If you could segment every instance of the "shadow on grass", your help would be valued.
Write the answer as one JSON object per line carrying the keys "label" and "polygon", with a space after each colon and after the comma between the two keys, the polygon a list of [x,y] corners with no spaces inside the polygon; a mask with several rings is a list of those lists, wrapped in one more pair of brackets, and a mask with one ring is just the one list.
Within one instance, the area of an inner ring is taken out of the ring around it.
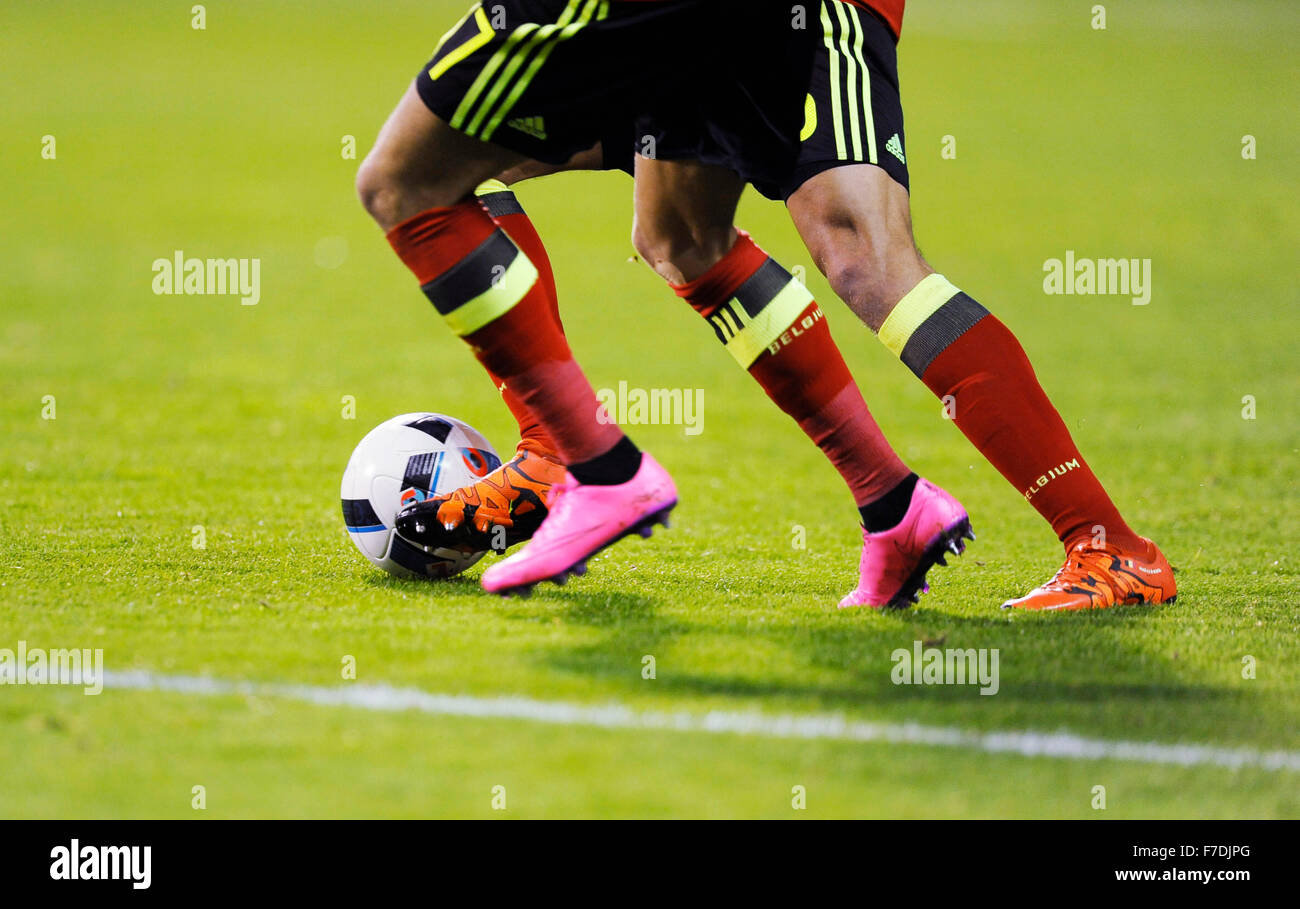
{"label": "shadow on grass", "polygon": [[[547,646],[540,655],[548,667],[625,687],[628,694],[642,694],[650,683],[657,695],[734,699],[736,709],[821,709],[896,720],[994,727],[1066,728],[1117,736],[1249,741],[1285,727],[1285,717],[1261,724],[1265,713],[1252,692],[1187,681],[1184,669],[1158,652],[1126,646],[1117,632],[1150,625],[1158,614],[1149,608],[1133,607],[1072,616],[1009,615],[997,609],[987,615],[967,616],[928,609],[892,612],[772,610],[706,608],[689,615],[660,616],[660,599],[640,594],[590,594],[570,589],[546,595],[560,602],[562,621],[603,630],[598,643]],[[891,677],[895,649],[910,649],[916,640],[928,647],[1000,649],[999,688],[994,696],[979,695],[979,685],[897,685]],[[655,655],[658,675],[653,684],[640,678],[642,656]],[[717,653],[718,669],[701,668],[702,654]]]}
{"label": "shadow on grass", "polygon": [[[380,576],[370,578],[371,586],[421,595],[455,596],[512,621],[543,621],[598,632],[546,638],[532,653],[539,665],[567,675],[589,678],[598,689],[635,699],[652,691],[656,697],[730,701],[733,709],[829,710],[892,720],[990,727],[1068,728],[1105,735],[1247,741],[1279,737],[1296,711],[1270,711],[1254,692],[1206,683],[1176,661],[1174,631],[1164,620],[1185,614],[1185,607],[1125,607],[1089,613],[1037,614],[1002,611],[988,594],[1002,579],[986,575],[965,578],[961,592],[991,604],[974,614],[950,611],[951,588],[934,605],[898,611],[835,610],[827,576],[816,571],[787,572],[779,564],[743,577],[731,576],[697,588],[693,577],[666,578],[637,590],[590,589],[581,579],[563,587],[542,584],[529,598],[501,598],[482,591],[476,578],[460,576],[437,584]],[[895,650],[911,650],[917,640],[926,647],[1000,650],[998,694],[981,696],[978,685],[897,685],[892,678]],[[640,676],[644,656],[655,656],[658,676],[652,683]]]}

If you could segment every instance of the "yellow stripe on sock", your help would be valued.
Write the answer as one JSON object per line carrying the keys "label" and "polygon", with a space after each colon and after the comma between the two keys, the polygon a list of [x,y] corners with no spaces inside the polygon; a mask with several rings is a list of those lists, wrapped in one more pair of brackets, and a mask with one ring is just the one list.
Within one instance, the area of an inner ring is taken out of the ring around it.
{"label": "yellow stripe on sock", "polygon": [[[792,279],[756,316],[742,324],[739,331],[726,343],[726,347],[742,368],[748,369],[768,347],[788,329],[802,312],[814,299],[810,292],[796,279]],[[732,307],[738,318],[744,319],[744,309],[738,305]]]}
{"label": "yellow stripe on sock", "polygon": [[508,191],[508,186],[498,179],[489,179],[480,184],[475,190],[475,195],[479,196]]}
{"label": "yellow stripe on sock", "polygon": [[941,274],[933,273],[924,278],[900,300],[880,328],[878,337],[892,353],[900,357],[907,342],[924,321],[960,291]]}
{"label": "yellow stripe on sock", "polygon": [[447,323],[456,334],[463,337],[477,331],[503,315],[521,301],[538,279],[538,272],[532,262],[521,252],[509,266],[499,280],[483,293],[443,316]]}

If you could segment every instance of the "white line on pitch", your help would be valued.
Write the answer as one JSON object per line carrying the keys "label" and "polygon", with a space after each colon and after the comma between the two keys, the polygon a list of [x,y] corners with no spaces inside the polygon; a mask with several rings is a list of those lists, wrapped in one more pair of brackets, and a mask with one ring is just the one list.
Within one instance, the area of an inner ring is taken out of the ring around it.
{"label": "white line on pitch", "polygon": [[1300,752],[1193,744],[1172,744],[1088,738],[1067,732],[1003,731],[984,732],[911,723],[886,723],[854,720],[838,714],[775,714],[718,710],[702,713],[641,710],[619,704],[591,705],[508,696],[488,697],[431,693],[415,689],[357,683],[344,686],[269,684],[191,676],[158,674],[146,671],[104,672],[105,688],[172,692],[199,695],[249,695],[290,699],[320,705],[389,712],[412,710],[433,715],[514,719],[560,725],[745,735],[790,739],[813,739],[935,746],[1063,759],[1111,759],[1153,764],[1300,771]]}

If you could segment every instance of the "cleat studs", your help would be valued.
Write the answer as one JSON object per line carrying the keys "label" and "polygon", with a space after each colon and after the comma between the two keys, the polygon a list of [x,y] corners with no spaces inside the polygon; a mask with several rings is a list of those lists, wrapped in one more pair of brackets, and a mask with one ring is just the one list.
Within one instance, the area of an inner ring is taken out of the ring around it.
{"label": "cleat studs", "polygon": [[936,557],[936,564],[946,567],[947,565],[945,554],[941,552]]}
{"label": "cleat studs", "polygon": [[644,538],[648,538],[652,536],[653,531],[651,522],[638,527],[638,531],[639,535]]}
{"label": "cleat studs", "polygon": [[580,577],[585,575],[588,570],[586,562],[584,561],[576,564],[570,569],[573,575]]}
{"label": "cleat studs", "polygon": [[962,551],[962,547],[956,539],[949,539],[947,542],[947,550],[956,555],[961,555]]}
{"label": "cleat studs", "polygon": [[963,534],[963,536],[971,541],[976,541],[976,535],[972,528],[967,527]]}

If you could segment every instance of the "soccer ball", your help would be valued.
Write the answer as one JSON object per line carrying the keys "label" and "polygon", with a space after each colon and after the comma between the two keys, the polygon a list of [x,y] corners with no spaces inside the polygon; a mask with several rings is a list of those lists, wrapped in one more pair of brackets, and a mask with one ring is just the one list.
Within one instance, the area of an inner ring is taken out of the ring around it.
{"label": "soccer ball", "polygon": [[355,448],[344,473],[341,486],[343,516],[349,538],[369,561],[381,569],[401,577],[448,578],[468,569],[485,553],[465,548],[441,548],[432,553],[406,542],[394,532],[395,516],[406,505],[470,484],[500,466],[501,460],[491,444],[476,429],[454,418],[434,413],[409,413],[391,418],[370,431]]}

